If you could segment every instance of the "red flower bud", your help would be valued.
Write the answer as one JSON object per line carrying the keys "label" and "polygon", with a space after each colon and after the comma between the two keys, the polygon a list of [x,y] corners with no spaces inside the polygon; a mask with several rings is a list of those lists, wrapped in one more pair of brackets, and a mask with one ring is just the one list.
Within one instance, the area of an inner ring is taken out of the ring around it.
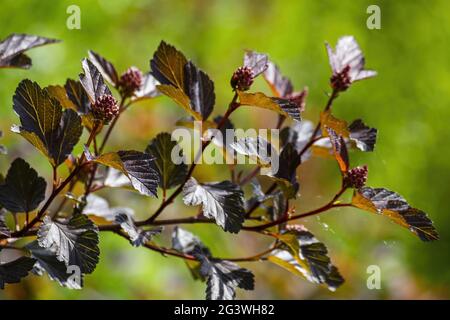
{"label": "red flower bud", "polygon": [[143,77],[141,72],[138,68],[134,67],[130,67],[126,72],[122,74],[120,78],[119,83],[120,92],[125,96],[129,96],[133,95],[133,93],[141,87]]}
{"label": "red flower bud", "polygon": [[96,120],[100,120],[104,123],[108,123],[116,116],[117,116],[119,112],[119,108],[117,104],[117,101],[112,95],[106,94],[101,96],[100,96],[92,106],[92,112]]}
{"label": "red flower bud", "polygon": [[358,189],[364,186],[367,180],[368,169],[366,165],[358,167],[352,169],[348,171],[347,176],[345,180],[346,186]]}
{"label": "red flower bud", "polygon": [[236,90],[245,91],[249,90],[253,82],[254,76],[254,74],[251,68],[245,66],[241,67],[240,67],[234,72],[232,77],[230,81],[231,87]]}

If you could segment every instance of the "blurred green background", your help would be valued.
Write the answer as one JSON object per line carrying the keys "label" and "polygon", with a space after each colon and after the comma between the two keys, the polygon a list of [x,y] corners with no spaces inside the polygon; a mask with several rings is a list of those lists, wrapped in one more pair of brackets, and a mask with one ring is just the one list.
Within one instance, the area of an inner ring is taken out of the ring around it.
{"label": "blurred green background", "polygon": [[[132,64],[148,72],[150,58],[162,38],[179,48],[215,81],[217,100],[214,115],[223,113],[232,94],[228,83],[233,70],[241,64],[244,48],[266,52],[292,80],[297,90],[307,85],[310,90],[305,117],[315,121],[326,100],[330,72],[323,42],[328,41],[334,46],[339,36],[353,34],[365,53],[367,67],[379,71],[378,77],[358,83],[339,97],[334,106],[335,115],[350,121],[360,116],[369,125],[380,129],[375,153],[351,153],[352,165],[369,164],[369,186],[385,187],[400,193],[413,205],[426,211],[433,220],[442,238],[435,243],[423,243],[406,230],[379,216],[354,209],[337,210],[307,219],[305,223],[329,248],[331,257],[346,279],[346,283],[334,293],[298,278],[268,262],[242,264],[256,274],[256,291],[238,291],[238,298],[275,299],[333,298],[404,299],[450,298],[450,206],[449,202],[450,164],[449,158],[450,78],[449,40],[450,36],[449,1],[298,1],[223,1],[205,0],[185,1],[103,0],[67,1],[17,0],[0,2],[1,40],[14,31],[62,39],[62,43],[29,51],[34,65],[29,71],[0,69],[0,129],[5,133],[0,142],[8,147],[9,155],[0,157],[0,169],[5,173],[11,161],[18,156],[22,156],[50,180],[50,170],[43,157],[24,139],[10,132],[9,127],[18,120],[12,109],[12,95],[21,78],[30,78],[42,86],[64,83],[66,78],[76,78],[81,71],[81,60],[91,48],[114,62],[120,73]],[[30,276],[20,284],[7,286],[0,294],[0,298],[65,299],[141,299],[204,299],[204,284],[193,280],[183,261],[143,249],[131,247],[127,241],[110,234],[101,234],[101,260],[95,272],[85,278],[85,289],[72,292],[43,277]],[[120,148],[143,150],[150,139],[159,132],[171,130],[176,120],[183,116],[183,111],[166,97],[135,105],[120,120],[109,147],[110,151]],[[300,168],[301,194],[295,206],[299,212],[325,203],[339,186],[339,176],[335,162],[325,159],[314,159]],[[223,257],[252,255],[264,249],[268,239],[246,233],[229,236],[213,225],[185,227],[198,234],[217,256]],[[112,205],[132,206],[141,218],[147,217],[161,200],[140,197],[134,193],[113,190],[100,195],[110,197]],[[246,108],[233,113],[232,120],[239,128],[272,127],[277,117],[270,112]],[[201,181],[212,181],[229,178],[221,166],[200,166],[194,175]],[[368,265],[377,265],[381,268],[382,290],[369,290],[366,285]],[[368,30],[366,9],[371,3],[381,7],[381,30]],[[81,30],[67,30],[67,6],[77,4],[81,10]],[[163,214],[167,217],[192,215],[196,210],[186,207],[179,201]],[[171,228],[156,241],[169,245]],[[267,89],[259,79],[255,89]]]}

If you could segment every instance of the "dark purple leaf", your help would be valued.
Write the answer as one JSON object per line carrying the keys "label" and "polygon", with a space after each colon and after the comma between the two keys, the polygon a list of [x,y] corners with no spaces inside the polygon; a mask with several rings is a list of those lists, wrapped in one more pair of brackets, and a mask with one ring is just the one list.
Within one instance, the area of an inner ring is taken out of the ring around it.
{"label": "dark purple leaf", "polygon": [[90,61],[94,64],[101,73],[104,79],[105,79],[109,82],[116,87],[117,87],[119,82],[119,78],[116,70],[113,64],[97,53],[91,50],[89,50],[89,57]]}
{"label": "dark purple leaf", "polygon": [[376,143],[377,135],[377,129],[368,127],[364,123],[361,119],[357,119],[350,124],[348,128],[349,132],[350,132],[349,136],[351,140],[355,142],[357,148],[363,151],[373,151]]}
{"label": "dark purple leaf", "polygon": [[20,283],[21,279],[27,276],[32,269],[34,265],[36,260],[28,257],[21,257],[5,264],[0,264],[0,289],[4,289],[5,283]]}
{"label": "dark purple leaf", "polygon": [[190,178],[184,186],[183,189],[183,200],[185,204],[193,206],[202,205],[204,216],[215,219],[216,223],[226,231],[233,233],[237,233],[241,228],[244,221],[245,210],[244,209],[244,199],[243,192],[239,186],[234,184],[229,181],[225,181],[217,183],[199,184],[194,178]]}
{"label": "dark purple leaf", "polygon": [[207,119],[213,110],[215,102],[214,84],[212,80],[208,76],[208,75],[201,70],[196,67],[192,62],[188,62],[184,68],[184,82],[185,86],[184,91],[188,96],[190,100],[191,108],[195,111],[202,115],[203,120]]}
{"label": "dark purple leaf", "polygon": [[0,68],[22,68],[27,69],[31,67],[32,63],[31,59],[23,53],[30,49],[48,44],[59,42],[59,40],[46,38],[32,35],[20,34],[12,34],[2,41],[0,43]]}
{"label": "dark purple leaf", "polygon": [[0,205],[6,209],[14,213],[19,212],[30,212],[36,209],[40,203],[44,200],[45,196],[46,184],[45,179],[39,177],[37,172],[26,162],[22,158],[18,158],[13,161],[5,179],[4,183],[0,185]]}
{"label": "dark purple leaf", "polygon": [[97,99],[104,95],[112,95],[110,90],[105,83],[101,73],[97,68],[91,61],[87,59],[83,59],[82,64],[84,73],[79,75],[80,81],[89,98],[91,103],[95,103]]}

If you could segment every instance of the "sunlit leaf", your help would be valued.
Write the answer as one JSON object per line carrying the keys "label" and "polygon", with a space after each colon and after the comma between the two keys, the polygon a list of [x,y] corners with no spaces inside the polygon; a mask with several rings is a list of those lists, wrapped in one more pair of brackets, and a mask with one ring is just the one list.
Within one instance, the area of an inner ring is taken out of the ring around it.
{"label": "sunlit leaf", "polygon": [[145,244],[151,240],[153,236],[158,234],[162,232],[163,228],[161,227],[154,228],[152,229],[144,230],[136,226],[132,218],[128,214],[120,213],[116,215],[115,220],[128,235],[133,246],[141,246]]}
{"label": "sunlit leaf", "polygon": [[107,153],[91,160],[117,170],[118,170],[127,176],[130,180],[133,187],[139,192],[144,195],[157,197],[157,188],[159,181],[158,175],[153,166],[154,159],[151,155],[137,151],[131,150],[126,151],[122,151]]}
{"label": "sunlit leaf", "polygon": [[425,212],[415,208],[412,208],[402,196],[392,191],[382,188],[376,188],[364,187],[358,190],[355,190],[352,201],[353,206],[357,207],[364,210],[384,215],[388,217],[396,223],[408,229],[419,237],[423,241],[430,241],[439,239],[439,236],[431,221],[428,217]]}
{"label": "sunlit leaf", "polygon": [[376,76],[377,72],[370,70],[365,70],[365,60],[361,50],[354,37],[352,36],[346,36],[339,38],[335,50],[332,49],[330,45],[326,42],[326,47],[329,58],[329,62],[334,75],[335,74],[341,73],[344,68],[349,67],[349,74],[351,82],[361,80],[367,78]]}
{"label": "sunlit leaf", "polygon": [[15,111],[19,116],[21,123],[20,127],[14,126],[12,130],[22,135],[39,150],[48,157],[53,166],[58,166],[63,162],[72,151],[78,141],[82,131],[81,120],[75,111],[68,109],[63,112],[60,104],[58,100],[50,96],[47,90],[42,90],[37,83],[27,80],[23,80],[17,88],[13,100],[13,107]]}
{"label": "sunlit leaf", "polygon": [[150,66],[152,71],[152,75],[163,85],[171,85],[177,88],[181,89],[185,89],[184,82],[184,69],[187,61],[184,55],[174,47],[170,45],[163,41],[161,41],[156,52],[155,52],[151,61],[150,62]]}
{"label": "sunlit leaf", "polygon": [[177,143],[171,139],[171,135],[168,133],[160,133],[152,140],[146,149],[147,153],[153,156],[155,160],[153,161],[154,167],[159,176],[159,185],[164,190],[172,188],[184,182],[187,174],[187,165],[183,162],[176,164],[172,158],[172,154],[176,155],[178,159],[183,157],[182,149]]}
{"label": "sunlit leaf", "polygon": [[81,212],[86,215],[91,215],[105,219],[107,221],[115,221],[117,214],[125,214],[131,217],[135,216],[134,215],[134,210],[130,208],[124,207],[110,207],[108,201],[101,197],[91,193],[85,198],[86,204]]}
{"label": "sunlit leaf", "polygon": [[40,203],[44,200],[45,196],[46,182],[42,177],[39,177],[37,172],[26,162],[22,158],[18,158],[13,161],[5,179],[4,183],[0,185],[0,205],[12,212],[30,212],[36,209]]}
{"label": "sunlit leaf", "polygon": [[271,146],[271,144],[261,137],[258,136],[257,138],[250,137],[246,137],[239,139],[229,145],[234,150],[239,154],[247,156],[256,163],[264,167],[270,166],[272,159],[276,154],[276,150]]}
{"label": "sunlit leaf", "polygon": [[349,168],[349,160],[348,153],[346,145],[344,138],[336,133],[332,128],[327,127],[325,128],[330,138],[330,139],[335,157],[337,161],[342,174],[345,175],[347,172]]}
{"label": "sunlit leaf", "polygon": [[105,83],[101,73],[93,63],[88,59],[83,59],[82,64],[83,69],[84,73],[80,74],[79,77],[80,81],[92,104],[100,97],[104,95],[112,95],[111,91]]}
{"label": "sunlit leaf", "polygon": [[279,97],[286,97],[290,95],[293,91],[293,86],[289,78],[282,75],[278,67],[273,62],[269,61],[268,66],[264,73],[264,77],[271,89],[274,96]]}
{"label": "sunlit leaf", "polygon": [[247,290],[254,290],[254,276],[252,272],[247,269],[239,267],[238,265],[232,262],[224,260],[211,260],[206,257],[202,257],[201,261],[201,271],[203,275],[207,276],[206,300],[233,300],[235,297],[235,291],[237,287]]}
{"label": "sunlit leaf", "polygon": [[26,248],[31,251],[31,255],[36,261],[34,268],[34,273],[42,276],[45,271],[51,280],[56,281],[62,286],[71,289],[81,289],[83,285],[83,278],[81,272],[79,276],[80,282],[75,281],[76,277],[72,277],[72,273],[68,269],[64,262],[58,260],[55,253],[48,249],[42,248],[36,240],[26,245]]}
{"label": "sunlit leaf", "polygon": [[59,42],[59,40],[46,38],[33,35],[19,34],[12,34],[0,42],[0,68],[20,68],[27,69],[31,67],[32,63],[31,59],[23,53],[26,51],[33,48],[53,43]]}
{"label": "sunlit leaf", "polygon": [[244,66],[247,67],[251,68],[254,77],[256,77],[265,71],[268,67],[268,57],[266,54],[260,53],[253,51],[248,50],[245,52],[244,59]]}
{"label": "sunlit leaf", "polygon": [[229,181],[225,181],[216,183],[199,184],[194,178],[190,178],[184,186],[183,189],[183,200],[185,204],[193,206],[202,205],[204,216],[215,219],[216,223],[226,231],[233,233],[237,233],[241,229],[245,213],[243,192],[238,185],[236,185]]}
{"label": "sunlit leaf", "polygon": [[160,92],[174,100],[180,106],[193,117],[197,120],[202,120],[202,115],[191,108],[189,97],[187,96],[183,90],[170,85],[158,85],[157,87]]}
{"label": "sunlit leaf", "polygon": [[54,253],[59,261],[64,262],[66,266],[74,265],[79,267],[82,273],[92,273],[94,270],[99,260],[99,249],[98,245],[99,239],[97,226],[85,215],[80,214],[76,214],[68,219],[64,219],[52,220],[49,216],[45,216],[44,220],[38,231],[38,243],[43,248],[48,249]]}
{"label": "sunlit leaf", "polygon": [[5,284],[17,283],[21,281],[22,278],[26,277],[33,267],[36,260],[28,257],[21,257],[5,264],[0,264],[0,289],[4,289]]}
{"label": "sunlit leaf", "polygon": [[173,229],[172,238],[172,246],[175,250],[186,254],[190,254],[194,253],[196,254],[211,255],[209,249],[203,244],[199,238],[190,232],[177,226]]}
{"label": "sunlit leaf", "polygon": [[301,106],[294,101],[288,99],[273,97],[269,97],[264,94],[260,92],[252,93],[237,91],[239,96],[239,101],[241,105],[253,106],[257,107],[271,110],[285,116],[288,116],[298,121],[302,120],[301,119],[300,110],[301,112]]}
{"label": "sunlit leaf", "polygon": [[288,228],[276,237],[285,244],[284,248],[275,250],[269,258],[269,260],[294,273],[303,277],[310,282],[327,285],[329,289],[333,291],[345,281],[340,275],[328,256],[328,251],[325,245],[316,239],[312,233],[302,226],[298,225],[291,225],[287,227]]}
{"label": "sunlit leaf", "polygon": [[52,97],[58,100],[61,106],[65,109],[71,109],[75,111],[77,111],[77,107],[68,96],[67,93],[66,89],[62,86],[58,85],[52,85],[45,88],[51,97]]}
{"label": "sunlit leaf", "polygon": [[142,82],[140,87],[134,94],[133,98],[132,98],[134,101],[153,98],[160,95],[160,93],[157,89],[157,86],[159,83],[154,77],[151,73],[146,73],[148,74],[143,75]]}
{"label": "sunlit leaf", "polygon": [[109,82],[115,86],[117,86],[119,82],[119,77],[115,68],[113,64],[97,53],[91,50],[89,50],[89,57],[90,61],[94,64],[101,73],[104,79],[105,79]]}
{"label": "sunlit leaf", "polygon": [[331,110],[328,110],[320,113],[320,120],[322,132],[323,137],[324,136],[329,136],[327,129],[327,128],[331,128],[337,134],[343,137],[344,138],[348,138],[349,136],[349,132],[347,122],[343,120],[337,118],[332,115]]}
{"label": "sunlit leaf", "polygon": [[109,167],[107,167],[103,182],[104,185],[110,187],[126,187],[131,186],[131,183],[127,176],[120,171],[116,169]]}

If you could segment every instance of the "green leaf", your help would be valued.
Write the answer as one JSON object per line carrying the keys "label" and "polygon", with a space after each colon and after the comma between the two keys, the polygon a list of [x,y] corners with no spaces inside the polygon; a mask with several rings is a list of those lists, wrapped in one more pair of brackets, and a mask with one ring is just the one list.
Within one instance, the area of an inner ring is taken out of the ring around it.
{"label": "green leaf", "polygon": [[284,243],[285,247],[273,251],[271,256],[268,257],[269,261],[273,262],[293,273],[300,276],[313,283],[326,284],[329,289],[333,291],[345,281],[340,275],[328,256],[328,251],[325,245],[317,240],[312,233],[302,226],[298,225],[291,225],[287,227],[288,228],[276,237]]}
{"label": "green leaf", "polygon": [[32,35],[20,34],[12,34],[0,42],[0,68],[20,68],[27,69],[31,67],[32,63],[31,59],[23,53],[26,51],[33,48],[53,43],[59,42],[59,40],[46,38]]}
{"label": "green leaf", "polygon": [[165,190],[172,188],[184,182],[187,175],[187,165],[183,162],[176,164],[172,161],[172,153],[180,159],[183,155],[181,147],[177,143],[176,141],[172,141],[170,133],[160,133],[149,144],[145,152],[153,156],[155,160],[153,161],[154,167],[159,177],[159,186]]}
{"label": "green leaf", "polygon": [[157,188],[159,181],[158,174],[155,170],[153,164],[154,158],[148,154],[132,150],[127,151],[122,151],[107,153],[96,158],[92,158],[91,160],[120,171],[129,178],[133,187],[139,192],[144,195],[157,197]]}
{"label": "green leaf", "polygon": [[19,283],[22,278],[26,277],[33,267],[35,263],[34,259],[27,257],[21,257],[5,264],[0,264],[0,289],[4,289],[5,283]]}
{"label": "green leaf", "polygon": [[45,179],[38,177],[38,173],[26,162],[20,158],[16,158],[9,169],[4,183],[0,185],[0,205],[12,212],[30,212],[36,209],[40,203],[44,200],[45,196],[46,184]]}
{"label": "green leaf", "polygon": [[102,75],[95,65],[91,61],[87,59],[83,59],[82,64],[83,69],[85,74],[80,74],[79,77],[81,83],[84,89],[88,96],[91,103],[94,104],[96,100],[100,97],[104,95],[112,95],[110,90],[105,83],[103,79]]}
{"label": "green leaf", "polygon": [[90,61],[94,64],[101,73],[104,79],[105,79],[112,84],[117,87],[119,83],[119,77],[115,68],[113,64],[97,53],[91,50],[88,51]]}
{"label": "green leaf", "polygon": [[162,227],[153,228],[153,229],[144,230],[136,226],[132,218],[128,215],[124,213],[120,213],[116,215],[115,220],[128,235],[130,239],[131,244],[134,246],[141,246],[145,244],[150,241],[151,241],[152,237],[156,235],[161,233],[163,229]]}
{"label": "green leaf", "polygon": [[212,80],[210,79],[206,73],[199,69],[190,61],[185,65],[184,70],[184,80],[185,86],[184,90],[187,96],[189,96],[190,102],[190,107],[196,112],[202,116],[202,120],[206,120],[209,116],[213,110],[215,102],[214,84]]}
{"label": "green leaf", "polygon": [[64,262],[59,261],[56,256],[55,253],[47,249],[40,247],[37,241],[34,241],[26,245],[26,248],[30,251],[33,258],[37,260],[34,266],[34,272],[39,275],[43,275],[44,272],[46,272],[51,280],[56,281],[63,287],[71,289],[81,289],[83,285],[83,278],[81,272],[80,275],[79,281],[76,281],[76,277],[73,277],[71,271],[70,273],[68,269]]}
{"label": "green leaf", "polygon": [[163,85],[171,85],[179,89],[184,89],[184,69],[187,61],[184,55],[174,47],[170,45],[163,41],[159,45],[150,62],[150,66],[152,71],[152,75]]}
{"label": "green leaf", "polygon": [[268,97],[263,93],[259,92],[255,93],[251,93],[238,91],[240,105],[253,106],[270,110],[274,111],[282,115],[291,117],[295,120],[300,121],[302,116],[300,114],[302,106],[296,103],[294,100],[274,97]]}
{"label": "green leaf", "polygon": [[21,126],[14,126],[12,130],[22,135],[39,150],[48,157],[52,165],[56,167],[62,163],[72,151],[82,133],[81,118],[72,110],[68,109],[63,112],[60,104],[58,100],[50,96],[47,90],[42,90],[37,83],[27,80],[23,80],[17,88],[13,100],[13,108],[20,118]]}
{"label": "green leaf", "polygon": [[67,266],[74,265],[80,267],[81,273],[92,273],[94,270],[99,260],[99,249],[98,245],[99,239],[97,226],[85,215],[77,214],[68,219],[60,219],[52,221],[50,217],[46,216],[38,231],[38,242],[40,246],[49,250],[56,254],[56,258]]}
{"label": "green leaf", "polygon": [[371,128],[364,124],[364,123],[361,119],[357,119],[350,124],[348,128],[349,132],[350,132],[349,136],[351,140],[355,142],[357,148],[363,151],[369,152],[373,151],[376,143],[377,135],[377,128]]}
{"label": "green leaf", "polygon": [[396,223],[408,229],[419,237],[423,241],[429,241],[438,240],[439,236],[431,221],[426,214],[426,213],[418,209],[411,207],[404,198],[397,193],[383,188],[378,188],[364,187],[358,190],[355,190],[352,201],[353,206],[367,211],[372,212],[386,216]]}
{"label": "green leaf", "polygon": [[215,219],[216,223],[226,231],[233,233],[237,233],[241,228],[244,221],[245,212],[244,205],[244,199],[243,192],[239,186],[229,181],[225,181],[217,183],[199,184],[194,178],[190,178],[183,187],[183,200],[185,204],[193,206],[202,205],[203,213],[205,217]]}

